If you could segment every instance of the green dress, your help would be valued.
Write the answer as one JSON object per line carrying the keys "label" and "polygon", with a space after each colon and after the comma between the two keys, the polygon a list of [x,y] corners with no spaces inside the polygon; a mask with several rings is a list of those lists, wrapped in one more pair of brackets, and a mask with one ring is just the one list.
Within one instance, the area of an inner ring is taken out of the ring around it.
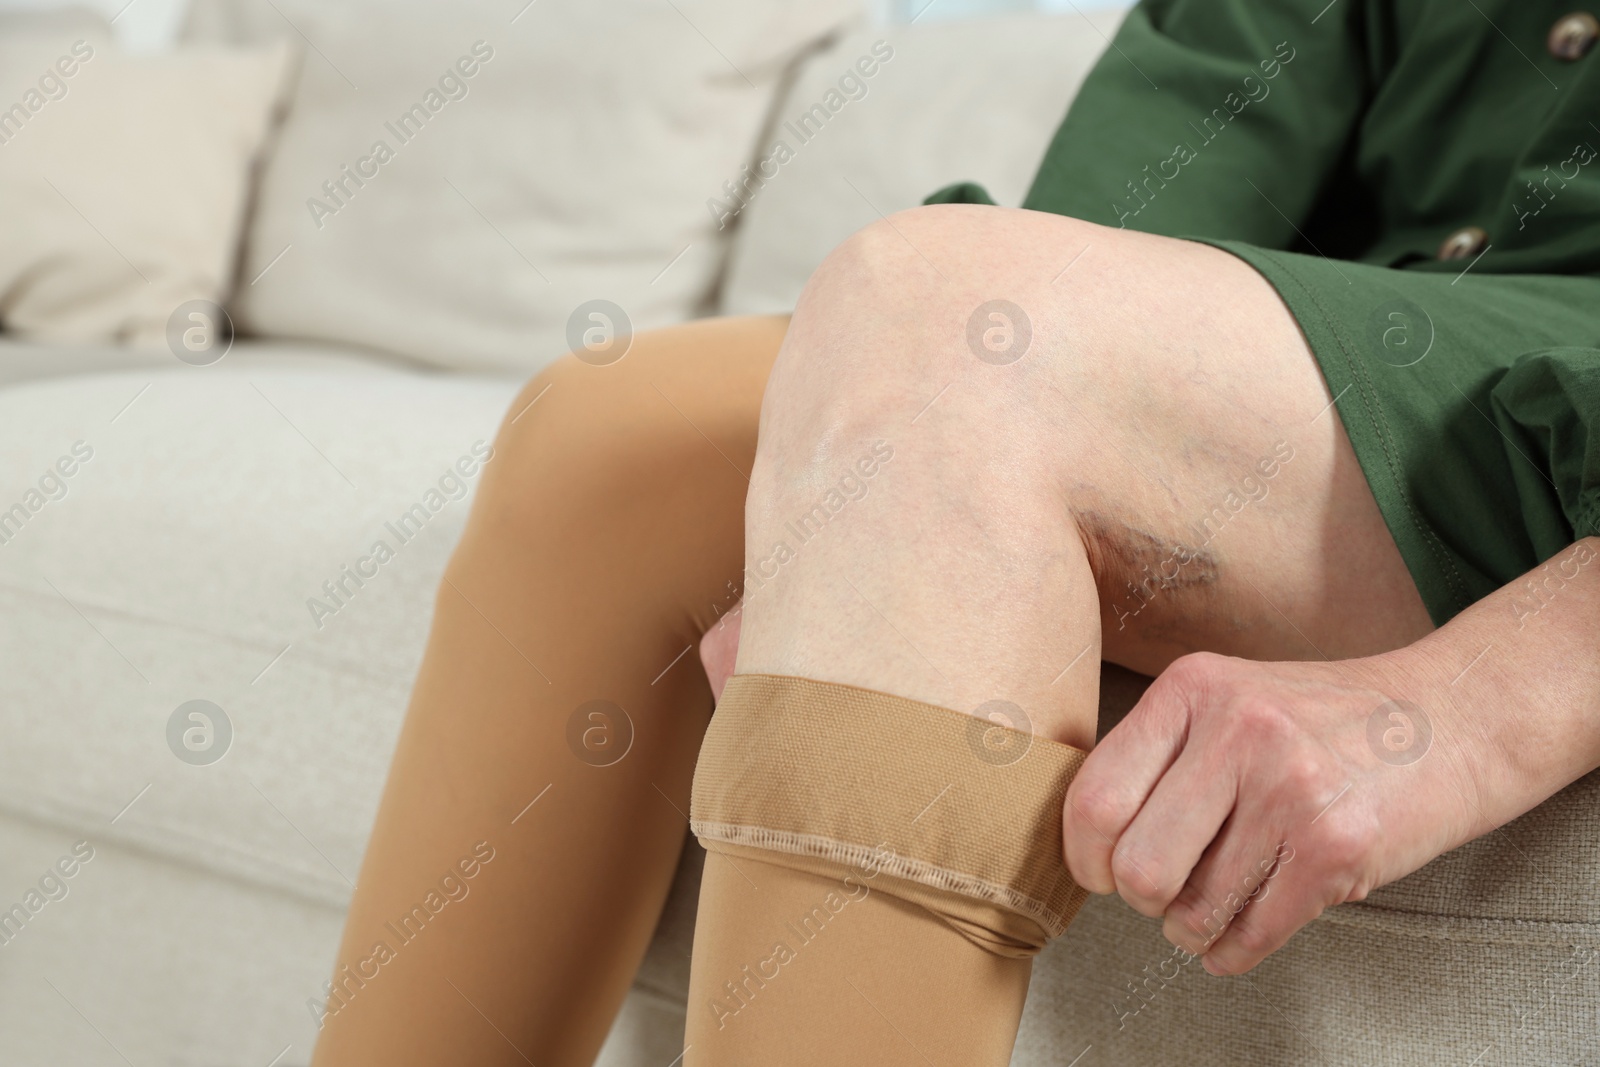
{"label": "green dress", "polygon": [[[1557,0],[1148,0],[1133,9],[1075,99],[1022,206],[1216,245],[1246,260],[1273,285],[1297,319],[1314,351],[1372,491],[1436,624],[1582,538],[1600,533],[1600,46],[1600,20]],[[940,190],[928,202],[993,203],[983,188],[969,183]]]}

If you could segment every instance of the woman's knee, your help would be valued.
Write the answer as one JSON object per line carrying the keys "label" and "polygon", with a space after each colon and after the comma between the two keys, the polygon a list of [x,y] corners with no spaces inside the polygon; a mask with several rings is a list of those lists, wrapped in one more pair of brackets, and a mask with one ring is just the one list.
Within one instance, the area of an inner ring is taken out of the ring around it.
{"label": "woman's knee", "polygon": [[639,335],[624,360],[600,368],[567,356],[532,378],[508,408],[483,475],[464,543],[496,542],[495,555],[520,571],[528,567],[574,582],[594,581],[600,574],[624,596],[630,584],[641,598],[657,587],[674,597],[681,588],[704,586],[713,572],[736,578],[745,478],[754,450],[761,382],[782,334],[782,319],[716,320]]}
{"label": "woman's knee", "polygon": [[[820,427],[859,421],[937,427],[946,401],[966,394],[987,421],[960,429],[996,441],[1015,436],[1016,420],[1034,412],[1111,416],[1160,409],[1162,383],[1193,372],[1210,349],[1272,349],[1298,343],[1298,328],[1268,284],[1243,260],[1208,246],[1038,212],[973,205],[935,205],[897,213],[865,227],[836,248],[813,273],[797,305],[789,343],[774,369],[765,409],[772,422],[806,418]],[[1075,432],[1081,419],[1052,418],[1042,429]]]}
{"label": "woman's knee", "polygon": [[1051,480],[1086,434],[1083,422],[1063,416],[1075,399],[1065,387],[1098,352],[1062,331],[1064,293],[1050,288],[1073,252],[1093,240],[1113,244],[1118,233],[1074,219],[966,205],[944,205],[903,211],[860,230],[831,253],[809,280],[796,309],[789,339],[773,370],[763,408],[762,440],[751,488],[753,504],[825,481],[845,457],[834,454],[847,440],[912,444],[930,474],[969,484],[989,471],[1029,469],[1041,485]]}
{"label": "woman's knee", "polygon": [[495,439],[493,460],[487,468],[474,518],[518,532],[572,524],[596,509],[649,508],[651,501],[620,491],[614,482],[679,451],[684,443],[684,431],[662,416],[660,400],[634,387],[626,371],[588,366],[569,354],[535,376],[521,390],[507,410]]}
{"label": "woman's knee", "polygon": [[[988,387],[999,389],[1020,376],[1022,361],[1040,351],[1034,344],[1053,315],[1049,286],[1053,257],[1037,249],[1041,243],[1064,249],[1084,242],[1085,231],[1102,229],[1077,220],[1012,211],[966,205],[943,205],[902,211],[863,228],[837,247],[812,274],[797,304],[790,343],[774,370],[768,405],[811,406],[846,414],[851,406],[882,413],[885,399],[918,403],[904,417],[917,416],[928,384],[946,385],[954,374],[970,368],[990,368]],[[830,396],[832,404],[818,403],[815,391]]]}

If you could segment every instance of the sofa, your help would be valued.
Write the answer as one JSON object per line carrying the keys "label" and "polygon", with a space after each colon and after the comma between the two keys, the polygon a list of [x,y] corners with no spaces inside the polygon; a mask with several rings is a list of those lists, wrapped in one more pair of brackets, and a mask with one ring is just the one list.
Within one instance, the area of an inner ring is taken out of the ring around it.
{"label": "sofa", "polygon": [[[22,501],[26,519],[0,531],[0,915],[20,905],[26,917],[0,927],[0,1064],[307,1065],[317,1034],[315,1014],[427,631],[433,593],[466,515],[476,463],[521,381],[572,346],[574,310],[604,298],[630,331],[704,315],[787,311],[814,265],[849,232],[954,180],[979,180],[1003,203],[1018,203],[1054,125],[1122,15],[1114,8],[874,26],[860,3],[606,0],[584,5],[196,0],[182,29],[185,50],[253,50],[261,124],[233,207],[214,211],[229,240],[147,314],[147,289],[124,277],[112,331],[72,338],[58,306],[29,315],[26,286],[0,293],[0,510]],[[1155,922],[1099,897],[1038,961],[1013,1064],[1600,1064],[1600,777],[1591,775],[1519,820],[1312,924],[1252,974],[1224,980],[1178,964]],[[690,839],[656,937],[599,1062],[611,1067],[666,1067],[680,1057],[700,850]],[[422,502],[428,518],[353,596],[326,592],[378,531]],[[32,34],[116,49],[107,24],[79,15],[29,24]],[[1106,667],[1102,731],[1137,700],[1144,679]],[[19,141],[71,106],[70,94],[31,118]],[[210,330],[199,357],[182,347],[194,321]],[[199,320],[177,315],[193,299],[215,308]],[[376,161],[369,139],[390,141],[392,159]]]}

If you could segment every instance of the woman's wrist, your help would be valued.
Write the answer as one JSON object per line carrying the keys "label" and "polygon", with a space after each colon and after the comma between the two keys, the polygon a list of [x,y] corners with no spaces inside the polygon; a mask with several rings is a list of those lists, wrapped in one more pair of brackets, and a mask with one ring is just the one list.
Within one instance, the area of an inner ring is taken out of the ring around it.
{"label": "woman's wrist", "polygon": [[1430,736],[1430,753],[1477,810],[1478,834],[1509,821],[1600,765],[1600,538],[1587,538],[1556,554],[1545,564],[1473,605],[1431,635],[1405,648],[1372,659],[1371,666],[1394,695],[1417,705]]}

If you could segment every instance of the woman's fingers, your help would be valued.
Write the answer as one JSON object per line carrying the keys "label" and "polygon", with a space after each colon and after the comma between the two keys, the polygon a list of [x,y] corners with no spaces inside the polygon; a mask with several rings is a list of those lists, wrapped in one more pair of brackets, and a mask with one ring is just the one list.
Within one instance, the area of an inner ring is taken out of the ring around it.
{"label": "woman's fingers", "polygon": [[1202,964],[1208,972],[1217,975],[1232,975],[1246,973],[1285,944],[1299,929],[1319,916],[1325,907],[1319,887],[1309,884],[1305,876],[1307,868],[1294,870],[1292,846],[1287,853],[1288,859],[1279,860],[1276,872],[1267,879],[1204,954]]}
{"label": "woman's fingers", "polygon": [[720,701],[722,691],[735,668],[742,615],[742,600],[734,609],[721,616],[702,637],[699,649],[700,657],[713,693],[714,699]]}
{"label": "woman's fingers", "polygon": [[1164,913],[1163,935],[1172,943],[1192,954],[1209,954],[1237,923],[1257,923],[1262,915],[1251,911],[1275,896],[1285,895],[1292,879],[1286,879],[1296,855],[1294,846],[1284,841],[1272,841],[1269,835],[1235,829],[1251,822],[1239,817],[1206,851]]}
{"label": "woman's fingers", "polygon": [[1235,779],[1227,761],[1212,759],[1202,746],[1191,742],[1161,777],[1136,816],[1118,841],[1111,861],[1118,894],[1135,910],[1152,917],[1163,915],[1192,879],[1192,874],[1233,812],[1237,796]]}
{"label": "woman's fingers", "polygon": [[[1124,720],[1095,747],[1068,789],[1064,814],[1064,857],[1075,882],[1092,892],[1108,894],[1120,890],[1119,867],[1137,883],[1139,867],[1149,860],[1149,852],[1130,853],[1118,859],[1122,839],[1182,750],[1190,734],[1192,709],[1210,659],[1219,658],[1201,654],[1178,659],[1150,686]],[[1137,844],[1149,845],[1150,837],[1142,837]],[[1157,847],[1167,847],[1157,838]]]}

